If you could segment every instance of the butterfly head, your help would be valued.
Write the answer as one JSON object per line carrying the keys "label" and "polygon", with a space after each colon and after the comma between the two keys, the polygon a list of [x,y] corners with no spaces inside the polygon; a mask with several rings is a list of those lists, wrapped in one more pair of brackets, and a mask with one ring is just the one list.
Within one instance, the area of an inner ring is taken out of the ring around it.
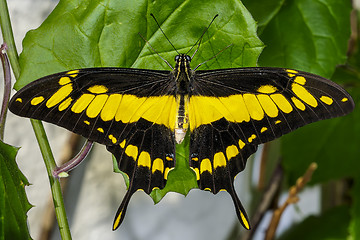
{"label": "butterfly head", "polygon": [[184,54],[180,54],[176,56],[175,55],[175,60],[176,64],[175,69],[177,72],[183,72],[187,71],[188,68],[190,68],[191,57],[188,55]]}

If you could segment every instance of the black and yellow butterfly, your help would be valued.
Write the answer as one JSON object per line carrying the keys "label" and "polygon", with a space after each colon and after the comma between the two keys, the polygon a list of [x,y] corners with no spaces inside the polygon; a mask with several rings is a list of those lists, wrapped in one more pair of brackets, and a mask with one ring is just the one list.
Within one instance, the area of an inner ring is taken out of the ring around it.
{"label": "black and yellow butterfly", "polygon": [[176,65],[173,71],[168,71],[122,68],[93,68],[73,70],[46,76],[22,88],[12,99],[9,107],[12,112],[20,116],[43,120],[63,127],[93,141],[106,145],[107,149],[116,157],[119,169],[128,175],[130,181],[128,190],[121,204],[114,220],[113,229],[117,228],[123,220],[128,203],[133,193],[140,189],[150,194],[153,189],[164,189],[168,174],[175,166],[175,144],[182,141],[186,133],[190,132],[190,146],[189,165],[196,175],[199,189],[208,190],[215,194],[222,190],[229,192],[234,202],[238,218],[246,229],[250,229],[250,223],[243,207],[235,192],[233,183],[235,176],[245,168],[248,157],[256,151],[258,145],[270,141],[309,123],[324,119],[345,115],[353,110],[354,103],[350,95],[340,86],[326,79],[316,75],[291,69],[277,68],[239,68],[195,71],[190,68],[191,57],[185,54],[181,54],[175,57]]}

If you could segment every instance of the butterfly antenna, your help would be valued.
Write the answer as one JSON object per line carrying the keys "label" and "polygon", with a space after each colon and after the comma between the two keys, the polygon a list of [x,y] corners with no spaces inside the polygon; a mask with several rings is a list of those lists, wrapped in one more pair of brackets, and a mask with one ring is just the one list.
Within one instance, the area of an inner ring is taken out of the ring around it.
{"label": "butterfly antenna", "polygon": [[191,48],[186,54],[187,55],[197,44],[197,47],[195,51],[191,57],[192,60],[194,56],[198,50],[200,46],[201,42],[203,38],[203,37],[214,21],[219,15],[217,13],[213,18],[209,25],[208,26],[204,31],[200,37]]}
{"label": "butterfly antenna", "polygon": [[193,70],[195,71],[197,68],[209,61],[213,59],[214,58],[215,58],[220,54],[233,45],[234,44],[231,44],[227,46],[221,50],[216,54],[210,58],[196,66]]}
{"label": "butterfly antenna", "polygon": [[173,68],[169,62],[165,59],[154,49],[146,38],[141,35],[141,33],[138,33],[141,38],[149,45],[153,52],[154,52],[169,66],[173,71]]}
{"label": "butterfly antenna", "polygon": [[172,43],[166,35],[162,29],[160,25],[153,14],[151,12],[150,14],[153,18],[161,31],[167,40],[173,48],[177,53],[177,54],[181,55],[180,54]]}

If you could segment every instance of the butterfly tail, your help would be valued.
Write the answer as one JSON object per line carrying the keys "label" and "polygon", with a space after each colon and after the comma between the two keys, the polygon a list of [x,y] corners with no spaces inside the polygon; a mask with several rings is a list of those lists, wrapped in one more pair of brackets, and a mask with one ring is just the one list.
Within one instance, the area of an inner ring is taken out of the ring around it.
{"label": "butterfly tail", "polygon": [[249,230],[251,229],[250,222],[245,210],[240,201],[235,191],[233,185],[231,188],[231,191],[229,191],[229,195],[230,194],[235,206],[236,213],[242,225],[245,229]]}
{"label": "butterfly tail", "polygon": [[131,198],[131,197],[135,191],[130,188],[129,189],[125,195],[115,216],[112,228],[113,232],[114,231],[119,227],[124,219],[127,208],[128,205]]}

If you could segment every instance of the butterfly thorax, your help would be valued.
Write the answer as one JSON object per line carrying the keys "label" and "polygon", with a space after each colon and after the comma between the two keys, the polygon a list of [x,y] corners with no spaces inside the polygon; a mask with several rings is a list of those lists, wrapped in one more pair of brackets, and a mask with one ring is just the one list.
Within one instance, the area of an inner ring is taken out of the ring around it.
{"label": "butterfly thorax", "polygon": [[192,76],[192,71],[190,68],[191,57],[185,54],[180,54],[175,57],[176,64],[175,68],[173,72],[175,78],[176,84],[176,90],[175,92],[178,109],[177,110],[175,132],[174,131],[176,143],[181,143],[185,136],[189,126],[188,115],[188,109],[189,83]]}

